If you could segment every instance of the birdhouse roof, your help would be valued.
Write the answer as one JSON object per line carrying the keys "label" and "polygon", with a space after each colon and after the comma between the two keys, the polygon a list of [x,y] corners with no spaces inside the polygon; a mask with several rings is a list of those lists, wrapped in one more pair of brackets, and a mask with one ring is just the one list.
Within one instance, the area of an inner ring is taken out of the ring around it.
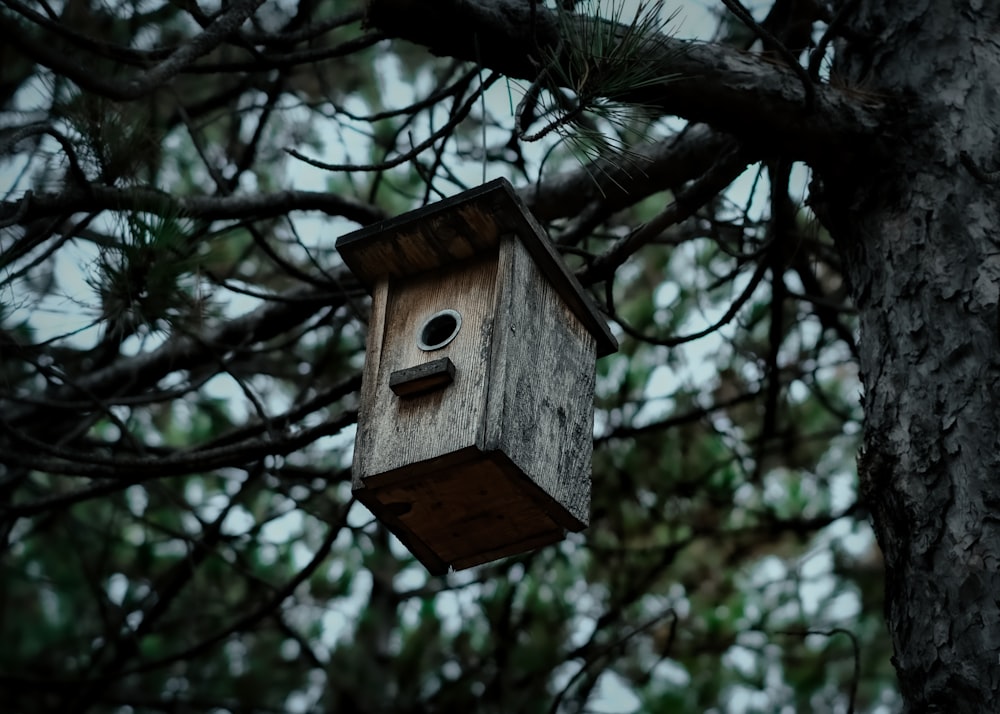
{"label": "birdhouse roof", "polygon": [[541,272],[560,295],[567,306],[595,338],[597,357],[612,353],[618,349],[616,340],[590,298],[553,248],[542,229],[506,179],[501,178],[444,200],[387,220],[381,221],[339,238],[336,246],[343,260],[356,276],[370,288],[381,278],[396,278],[417,274],[455,263],[494,250],[504,235],[512,233],[524,244]]}

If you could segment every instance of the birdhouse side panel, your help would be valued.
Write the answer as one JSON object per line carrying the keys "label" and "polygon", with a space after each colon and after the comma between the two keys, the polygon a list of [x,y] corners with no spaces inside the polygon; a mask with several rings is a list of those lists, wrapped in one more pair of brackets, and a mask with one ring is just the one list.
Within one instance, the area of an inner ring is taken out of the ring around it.
{"label": "birdhouse side panel", "polygon": [[[389,283],[377,363],[365,368],[365,379],[373,385],[362,390],[368,402],[356,447],[355,486],[365,479],[399,469],[414,467],[476,444],[482,429],[496,287],[496,258],[494,254]],[[447,373],[438,369],[436,378],[428,381],[419,375],[433,364],[449,363]],[[423,386],[415,390],[400,388],[399,380],[424,379]]]}
{"label": "birdhouse side panel", "polygon": [[518,239],[505,239],[501,244],[501,286],[499,314],[506,315],[495,330],[484,448],[500,450],[561,507],[552,514],[564,527],[580,531],[589,521],[594,391],[596,367],[596,341],[538,269],[530,254]]}

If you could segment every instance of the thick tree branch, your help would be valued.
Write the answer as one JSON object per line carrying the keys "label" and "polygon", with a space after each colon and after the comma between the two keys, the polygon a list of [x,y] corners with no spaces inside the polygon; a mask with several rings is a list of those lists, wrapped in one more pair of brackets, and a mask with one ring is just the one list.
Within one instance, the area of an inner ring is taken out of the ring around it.
{"label": "thick tree branch", "polygon": [[[758,56],[717,45],[683,41],[663,36],[645,59],[652,67],[650,72],[665,79],[616,94],[612,99],[656,108],[661,112],[711,124],[757,145],[786,153],[794,158],[812,162],[843,156],[843,152],[862,150],[864,144],[877,138],[883,119],[884,101],[825,85],[816,87],[815,103],[810,111],[801,80],[791,69]],[[573,15],[559,20],[555,12],[533,6],[528,0],[369,0],[367,23],[390,36],[423,45],[435,54],[474,61],[512,77],[533,81],[545,67],[545,58],[555,55],[567,38],[561,36],[560,23],[583,21]],[[463,32],[453,32],[455,26],[463,27]]]}
{"label": "thick tree branch", "polygon": [[732,147],[732,137],[702,125],[695,125],[682,133],[653,144],[638,147],[625,158],[614,156],[593,162],[582,168],[546,177],[542,183],[521,188],[521,194],[536,217],[542,221],[579,215],[588,207],[599,202],[604,217],[626,208],[659,191],[673,189],[701,175],[712,166],[718,157]]}
{"label": "thick tree branch", "polygon": [[261,219],[283,216],[292,211],[319,211],[331,216],[340,216],[364,225],[386,218],[385,214],[371,205],[331,193],[303,191],[286,191],[270,194],[219,196],[198,196],[176,197],[158,190],[146,188],[119,188],[96,185],[90,185],[84,188],[71,187],[59,193],[36,193],[19,201],[6,201],[0,204],[0,225],[14,217],[22,224],[61,213],[88,212],[102,210],[120,210],[143,211],[157,214],[167,211],[190,218],[207,220],[248,219]]}

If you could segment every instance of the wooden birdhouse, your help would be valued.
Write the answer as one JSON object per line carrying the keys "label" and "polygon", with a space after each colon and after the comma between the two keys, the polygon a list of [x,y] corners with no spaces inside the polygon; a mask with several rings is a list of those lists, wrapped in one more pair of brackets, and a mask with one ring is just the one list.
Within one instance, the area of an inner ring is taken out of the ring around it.
{"label": "wooden birdhouse", "polygon": [[373,293],[353,471],[353,492],[434,574],[464,568],[562,540],[565,530],[581,531],[589,521],[595,359],[617,350],[617,343],[603,320],[507,181],[500,179],[446,200],[341,237],[336,245],[345,263]]}

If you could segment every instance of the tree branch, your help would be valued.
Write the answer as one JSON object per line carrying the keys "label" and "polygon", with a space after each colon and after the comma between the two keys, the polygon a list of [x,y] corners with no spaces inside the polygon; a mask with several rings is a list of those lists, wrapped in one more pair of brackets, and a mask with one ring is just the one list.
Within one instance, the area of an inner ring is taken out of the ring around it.
{"label": "tree branch", "polygon": [[36,62],[68,78],[82,88],[113,99],[126,101],[140,98],[167,82],[197,59],[208,53],[237,31],[265,0],[240,0],[233,3],[199,34],[180,46],[162,61],[148,71],[126,80],[113,80],[92,71],[88,64],[39,38],[30,36],[21,25],[0,15],[0,31],[12,45]]}
{"label": "tree branch", "polygon": [[[57,402],[77,400],[82,388],[95,398],[103,399],[122,394],[134,394],[142,391],[172,372],[190,369],[211,358],[213,349],[235,349],[268,340],[309,319],[321,309],[343,304],[344,295],[313,289],[294,290],[283,296],[294,300],[269,301],[250,313],[223,323],[218,327],[194,338],[184,336],[175,338],[151,352],[117,360],[105,368],[81,376],[72,384],[45,396]],[[8,423],[27,430],[30,423],[52,424],[62,412],[51,406],[15,404],[0,399],[0,411]],[[354,283],[344,272],[340,283]]]}
{"label": "tree branch", "polygon": [[[647,59],[655,75],[665,79],[621,92],[612,97],[616,101],[638,104],[695,121],[703,121],[752,142],[785,152],[795,158],[811,162],[843,157],[843,151],[862,151],[865,143],[877,139],[885,102],[825,85],[817,86],[813,108],[807,108],[805,89],[799,77],[787,67],[747,53],[718,45],[684,41],[664,36],[651,45]],[[545,57],[557,53],[561,40],[560,23],[585,21],[574,16],[558,20],[556,12],[533,6],[529,0],[369,0],[367,23],[392,37],[424,45],[434,54],[474,61],[512,77],[533,81],[545,65]],[[451,30],[454,25],[464,28],[460,34]]]}
{"label": "tree branch", "polygon": [[579,169],[548,176],[541,183],[523,188],[520,193],[536,218],[544,222],[563,217],[578,216],[589,206],[600,202],[603,215],[611,215],[630,206],[659,191],[673,189],[703,174],[733,143],[732,137],[702,125],[696,125],[656,143],[638,147],[626,157],[612,156],[595,161]]}
{"label": "tree branch", "polygon": [[60,213],[106,210],[123,210],[142,211],[157,214],[168,212],[175,215],[178,211],[185,217],[208,220],[245,219],[261,219],[283,216],[292,211],[319,211],[331,216],[340,216],[364,225],[385,219],[385,214],[371,205],[331,193],[292,190],[269,194],[221,196],[198,196],[176,197],[158,190],[146,188],[119,188],[89,184],[86,188],[69,188],[59,193],[36,193],[19,201],[7,201],[0,203],[0,225],[16,216],[19,222],[23,224]]}
{"label": "tree branch", "polygon": [[48,473],[87,477],[93,479],[125,480],[130,484],[229,467],[243,467],[256,460],[275,455],[285,456],[306,447],[322,437],[335,435],[357,421],[357,410],[348,410],[335,419],[274,438],[255,438],[246,442],[206,449],[198,448],[161,457],[102,457],[90,452],[51,446],[45,442],[16,431],[0,417],[0,432],[4,432],[9,438],[0,457],[0,463],[40,470]]}
{"label": "tree branch", "polygon": [[683,191],[678,192],[674,201],[658,214],[623,238],[619,240],[577,275],[584,284],[606,280],[613,276],[616,269],[638,250],[661,234],[666,228],[688,217],[709,200],[722,191],[742,172],[750,161],[745,152],[731,148],[712,168]]}

